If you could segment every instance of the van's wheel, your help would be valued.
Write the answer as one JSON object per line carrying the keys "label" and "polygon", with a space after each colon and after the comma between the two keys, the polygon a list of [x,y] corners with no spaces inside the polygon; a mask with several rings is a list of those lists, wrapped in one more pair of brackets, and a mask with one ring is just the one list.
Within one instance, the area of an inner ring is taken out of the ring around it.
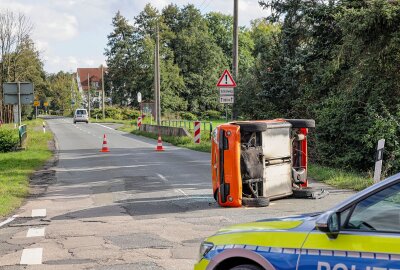
{"label": "van's wheel", "polygon": [[234,122],[233,124],[240,126],[240,128],[242,131],[249,132],[262,132],[267,130],[268,128],[268,127],[267,123],[259,122]]}
{"label": "van's wheel", "polygon": [[263,269],[255,265],[251,265],[245,264],[247,265],[240,265],[229,269],[232,270],[263,270]]}
{"label": "van's wheel", "polygon": [[270,202],[268,198],[266,197],[262,197],[252,198],[242,197],[242,204],[243,206],[254,207],[266,207],[268,206]]}
{"label": "van's wheel", "polygon": [[213,196],[214,196],[215,201],[218,202],[218,189],[215,190],[217,191],[215,191]]}
{"label": "van's wheel", "polygon": [[293,125],[291,126],[294,128],[315,128],[315,120],[311,119],[286,119],[284,120],[288,122]]}

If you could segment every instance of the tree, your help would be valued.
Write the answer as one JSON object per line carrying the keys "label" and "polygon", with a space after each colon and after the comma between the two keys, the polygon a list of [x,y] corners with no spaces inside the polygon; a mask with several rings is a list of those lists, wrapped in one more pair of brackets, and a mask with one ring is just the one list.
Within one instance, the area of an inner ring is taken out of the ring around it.
{"label": "tree", "polygon": [[[59,111],[63,113],[63,115],[71,115],[75,108],[78,106],[80,99],[78,92],[77,86],[74,82],[73,74],[67,73],[61,71],[55,74],[50,74],[47,79],[48,81],[49,87],[45,97],[41,100],[42,102],[51,100],[50,107],[52,110]],[[73,99],[76,104],[75,107],[72,103]]]}
{"label": "tree", "polygon": [[[21,13],[16,14],[16,13],[10,11],[0,12],[0,85],[7,81],[11,81],[12,77],[11,70],[13,65],[16,66],[16,63],[23,47],[23,43],[27,42],[32,31],[32,25],[27,17]],[[11,122],[13,118],[12,111],[12,106],[3,106],[3,98],[2,87],[0,90],[0,120],[7,122]]]}
{"label": "tree", "polygon": [[129,90],[132,82],[131,79],[133,75],[133,65],[132,60],[134,56],[135,50],[133,36],[134,30],[133,26],[129,24],[128,20],[118,11],[112,20],[112,24],[114,28],[113,32],[108,35],[108,43],[105,52],[106,60],[108,68],[107,80],[108,88],[112,90],[112,98],[114,104],[120,104],[132,97]]}

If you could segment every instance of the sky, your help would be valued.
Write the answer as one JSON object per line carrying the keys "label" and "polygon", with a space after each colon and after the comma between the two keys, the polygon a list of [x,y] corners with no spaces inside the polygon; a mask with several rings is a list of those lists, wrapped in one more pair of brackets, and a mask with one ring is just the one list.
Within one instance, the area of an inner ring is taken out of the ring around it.
{"label": "sky", "polygon": [[[112,32],[111,20],[118,10],[130,21],[142,11],[145,5],[149,3],[160,10],[168,4],[172,3],[182,6],[193,3],[202,13],[216,11],[231,15],[233,11],[233,0],[116,0],[0,0],[0,11],[9,10],[26,14],[30,19],[34,26],[32,37],[43,59],[45,71],[51,73],[62,71],[75,72],[77,67],[97,67],[105,63],[104,50],[107,43],[107,35]],[[239,24],[248,26],[251,20],[267,16],[265,11],[260,8],[257,0],[239,0]]]}

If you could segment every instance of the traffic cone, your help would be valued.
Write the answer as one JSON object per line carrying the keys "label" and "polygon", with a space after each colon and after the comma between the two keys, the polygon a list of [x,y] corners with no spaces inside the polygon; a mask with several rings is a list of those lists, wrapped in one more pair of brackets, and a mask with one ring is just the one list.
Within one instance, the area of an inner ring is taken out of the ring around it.
{"label": "traffic cone", "polygon": [[102,152],[110,152],[109,149],[107,145],[107,141],[106,134],[104,134],[103,141],[103,145],[101,150],[99,151]]}
{"label": "traffic cone", "polygon": [[156,149],[156,151],[164,151],[164,149],[162,143],[161,135],[158,136],[158,141]]}

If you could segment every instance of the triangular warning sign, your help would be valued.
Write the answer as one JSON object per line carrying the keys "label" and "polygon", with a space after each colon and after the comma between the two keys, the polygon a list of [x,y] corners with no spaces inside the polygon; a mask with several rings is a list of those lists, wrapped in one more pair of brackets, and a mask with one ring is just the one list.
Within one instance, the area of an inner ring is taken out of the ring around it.
{"label": "triangular warning sign", "polygon": [[230,88],[236,87],[237,85],[234,80],[232,76],[228,70],[225,70],[219,80],[217,84],[217,87],[221,87]]}

